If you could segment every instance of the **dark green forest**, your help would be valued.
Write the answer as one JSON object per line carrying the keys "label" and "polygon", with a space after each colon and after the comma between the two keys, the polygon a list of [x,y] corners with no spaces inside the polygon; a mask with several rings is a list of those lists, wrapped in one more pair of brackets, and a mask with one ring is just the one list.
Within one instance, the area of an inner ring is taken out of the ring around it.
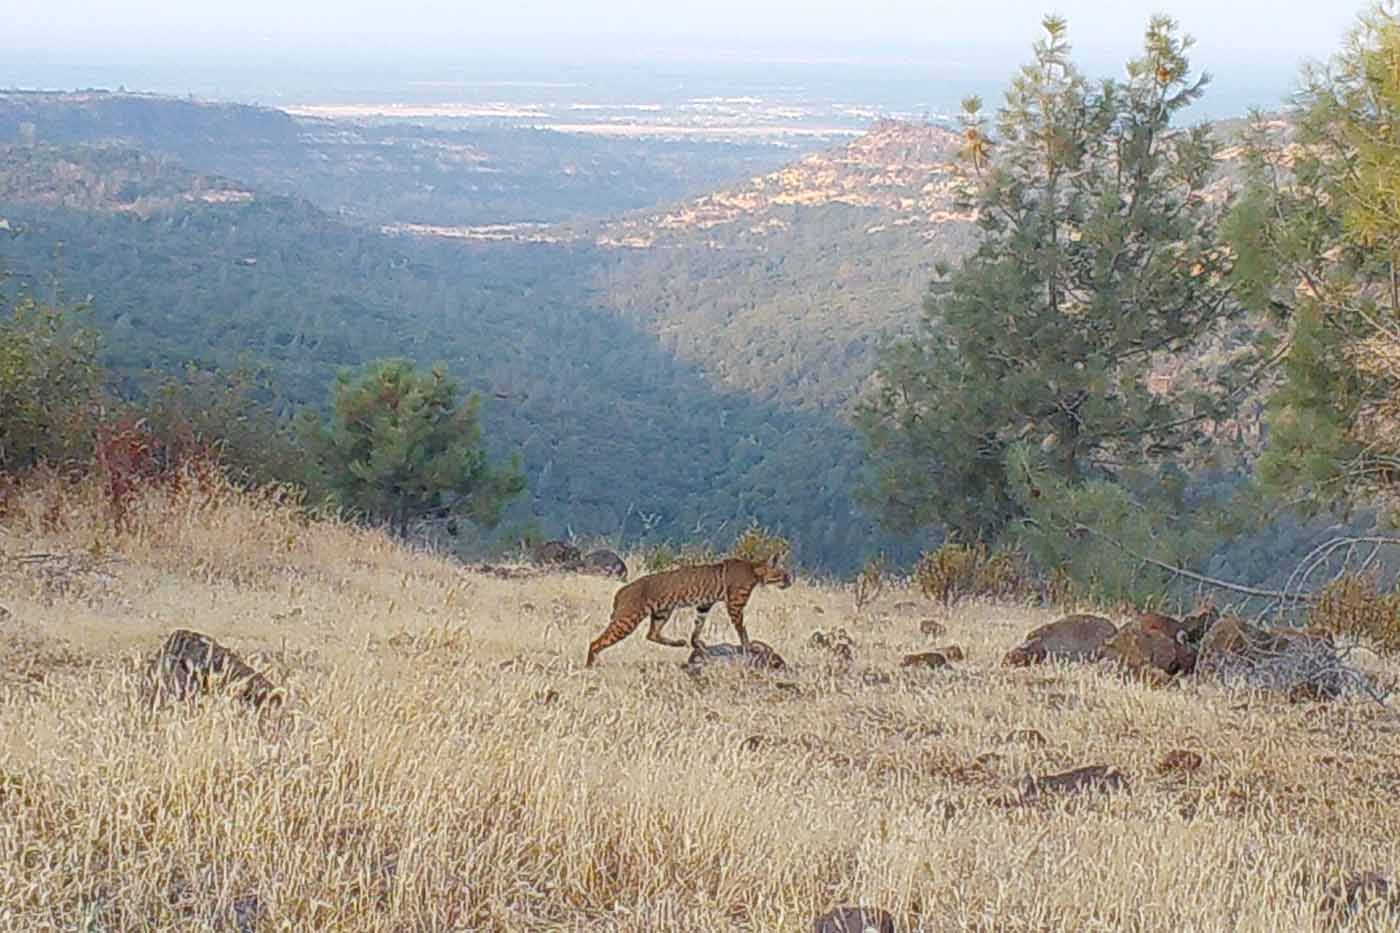
{"label": "dark green forest", "polygon": [[721,392],[634,324],[600,308],[597,271],[616,259],[592,247],[459,243],[391,237],[342,221],[301,199],[258,196],[242,203],[184,199],[183,194],[231,186],[131,150],[44,146],[8,148],[0,164],[5,219],[17,232],[2,247],[14,285],[42,290],[55,270],[69,295],[93,295],[89,317],[105,337],[104,361],[124,394],[135,395],[191,363],[201,368],[263,367],[273,375],[277,405],[288,418],[299,405],[323,405],[338,370],[390,355],[446,364],[468,391],[482,394],[485,433],[492,450],[520,454],[530,489],[508,518],[508,526],[628,539],[704,539],[760,520],[794,539],[797,558],[811,566],[847,568],[862,556],[855,543],[872,539],[874,523],[855,514],[851,496],[861,455],[852,430],[831,417],[778,409],[740,391]]}

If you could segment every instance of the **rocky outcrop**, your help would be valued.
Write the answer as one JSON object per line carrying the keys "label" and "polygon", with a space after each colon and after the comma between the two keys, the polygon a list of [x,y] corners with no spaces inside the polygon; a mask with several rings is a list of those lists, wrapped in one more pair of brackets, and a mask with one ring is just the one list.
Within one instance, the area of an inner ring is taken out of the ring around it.
{"label": "rocky outcrop", "polygon": [[181,628],[170,634],[148,667],[146,687],[150,701],[156,705],[167,699],[191,702],[204,695],[225,691],[252,708],[276,707],[283,701],[283,692],[266,677],[255,670],[236,654],[208,636]]}

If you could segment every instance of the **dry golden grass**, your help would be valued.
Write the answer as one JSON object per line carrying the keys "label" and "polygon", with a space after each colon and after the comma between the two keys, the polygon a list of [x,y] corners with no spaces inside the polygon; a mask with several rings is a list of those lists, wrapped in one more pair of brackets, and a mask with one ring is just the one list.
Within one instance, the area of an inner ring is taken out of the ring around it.
{"label": "dry golden grass", "polygon": [[[928,604],[896,587],[855,619],[850,589],[804,584],[754,594],[749,630],[784,654],[793,669],[774,676],[725,669],[683,674],[684,652],[647,643],[639,633],[582,670],[587,643],[605,624],[615,582],[559,575],[514,582],[483,577],[350,526],[302,523],[285,504],[217,488],[200,495],[149,496],[121,539],[103,531],[95,493],[42,484],[23,491],[0,524],[0,723],[0,927],[6,929],[453,930],[807,930],[816,914],[841,902],[883,905],[914,930],[1272,930],[1313,928],[1327,888],[1357,870],[1393,875],[1400,864],[1400,724],[1392,711],[1364,701],[1294,705],[1201,683],[1155,691],[1090,668],[999,669],[999,656],[1048,611],[980,605],[956,610],[936,644],[961,644],[968,659],[944,671],[899,670],[901,654],[933,646],[918,630]],[[288,707],[261,721],[228,702],[151,713],[137,703],[135,663],[176,626],[210,633],[289,686]],[[1126,773],[1130,789],[1004,808],[993,801],[1022,777],[1094,763]],[[841,626],[856,639],[855,666],[844,671],[808,641],[811,631]],[[1158,762],[1178,748],[1202,755],[1199,771],[1159,773]],[[1394,929],[1398,918],[1377,908],[1355,918],[1353,929]]]}

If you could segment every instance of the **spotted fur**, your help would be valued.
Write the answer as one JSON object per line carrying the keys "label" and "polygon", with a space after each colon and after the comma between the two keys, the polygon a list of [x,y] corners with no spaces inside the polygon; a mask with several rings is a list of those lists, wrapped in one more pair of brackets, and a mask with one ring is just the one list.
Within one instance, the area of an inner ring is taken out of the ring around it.
{"label": "spotted fur", "polygon": [[708,611],[716,603],[723,602],[742,645],[747,648],[749,640],[743,621],[743,611],[755,587],[766,584],[786,588],[791,585],[791,575],[774,561],[760,562],[732,558],[713,564],[678,568],[642,577],[622,587],[615,595],[610,625],[589,645],[586,664],[591,667],[600,652],[628,636],[646,619],[650,619],[647,640],[673,647],[687,647],[687,642],[665,637],[661,632],[674,609],[695,606],[698,614],[689,647],[700,647],[699,637]]}

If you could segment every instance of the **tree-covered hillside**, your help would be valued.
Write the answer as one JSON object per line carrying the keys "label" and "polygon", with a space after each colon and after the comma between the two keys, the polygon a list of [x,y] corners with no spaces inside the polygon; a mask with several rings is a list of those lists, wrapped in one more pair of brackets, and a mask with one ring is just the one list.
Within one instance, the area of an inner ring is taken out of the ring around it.
{"label": "tree-covered hillside", "polygon": [[[17,141],[0,149],[0,217],[23,233],[2,246],[7,265],[33,286],[58,267],[68,293],[94,295],[94,318],[107,337],[107,359],[124,392],[134,393],[188,362],[225,367],[246,361],[267,367],[284,418],[300,405],[323,405],[338,370],[390,355],[446,364],[465,390],[483,393],[483,425],[494,456],[520,453],[530,486],[505,526],[635,541],[727,539],[738,525],[754,518],[791,537],[803,564],[845,571],[879,551],[905,558],[942,534],[937,523],[906,539],[879,530],[854,497],[868,458],[849,420],[856,401],[870,390],[879,347],[888,337],[911,334],[937,265],[967,256],[978,238],[962,136],[934,126],[884,122],[856,141],[684,200],[627,212],[656,188],[627,186],[619,143],[501,130],[496,149],[431,128],[305,123],[268,110],[115,95],[0,95],[0,131]],[[1242,333],[1203,342],[1191,358],[1156,358],[1148,384],[1189,378],[1200,363],[1227,367]],[[691,185],[700,147],[638,142],[636,152]],[[584,217],[604,204],[610,217],[557,222],[513,239],[471,225],[529,216]],[[1201,196],[1218,199],[1237,174],[1242,147],[1226,146]],[[1245,480],[1244,460],[1182,465],[1216,470],[1209,488],[1224,495]],[[1257,446],[1260,396],[1242,428],[1243,407],[1219,423]],[[403,218],[427,220],[444,236],[387,235],[383,226]],[[590,149],[603,175],[581,181],[560,168]],[[435,170],[451,182],[414,187]],[[402,213],[415,202],[440,213]],[[45,143],[55,138],[128,143]]]}
{"label": "tree-covered hillside", "polygon": [[[519,452],[529,478],[528,500],[509,519],[534,521],[542,530],[654,539],[732,535],[735,527],[755,518],[792,537],[799,561],[846,569],[874,545],[870,524],[855,513],[851,495],[861,457],[848,427],[833,419],[781,410],[739,391],[720,391],[643,330],[603,307],[595,285],[616,254],[585,245],[466,244],[387,236],[340,220],[301,200],[258,195],[216,196],[235,187],[134,153],[84,147],[15,147],[0,157],[0,171],[25,181],[0,178],[1,214],[20,234],[3,242],[4,261],[21,279],[40,286],[57,263],[67,293],[94,295],[93,316],[106,336],[108,364],[129,391],[188,362],[228,368],[242,361],[269,366],[288,412],[298,404],[323,404],[338,369],[389,355],[444,362],[467,390],[483,393],[486,436],[497,453]],[[142,164],[153,173],[137,185]],[[130,200],[133,184],[145,194]]]}
{"label": "tree-covered hillside", "polygon": [[64,93],[0,92],[0,144],[115,144],[173,158],[195,171],[227,176],[266,193],[307,198],[324,209],[369,223],[490,224],[596,218],[676,200],[775,168],[794,157],[792,148],[772,144],[610,139],[538,130],[505,128],[456,131],[398,123],[364,123],[295,118],[271,108],[102,91]]}

